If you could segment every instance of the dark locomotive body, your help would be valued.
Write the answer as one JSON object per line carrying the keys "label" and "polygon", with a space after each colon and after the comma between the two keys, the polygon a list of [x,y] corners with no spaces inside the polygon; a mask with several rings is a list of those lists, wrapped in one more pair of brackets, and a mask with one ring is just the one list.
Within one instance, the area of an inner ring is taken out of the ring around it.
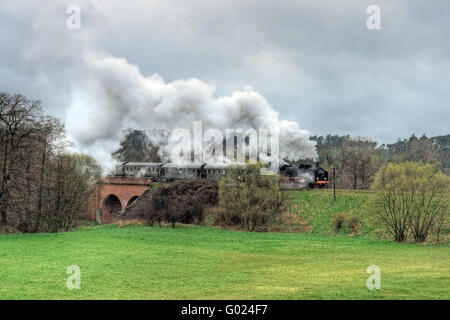
{"label": "dark locomotive body", "polygon": [[[183,179],[191,179],[195,178],[204,179],[211,179],[218,180],[225,175],[230,165],[220,164],[211,165],[205,164],[184,164],[162,163],[132,162],[126,162],[117,166],[114,175],[119,176],[148,177],[158,181],[171,181]],[[282,187],[288,189],[317,188],[328,187],[328,172],[321,167],[317,163],[315,169],[310,165],[301,165],[298,167],[287,165],[280,166],[280,172]]]}
{"label": "dark locomotive body", "polygon": [[280,176],[284,178],[287,185],[292,184],[294,188],[301,187],[302,185],[311,188],[324,188],[328,187],[329,182],[328,173],[324,168],[320,167],[320,163],[316,163],[316,166],[313,168],[311,164],[301,164],[297,167],[289,165],[284,165],[280,167]]}

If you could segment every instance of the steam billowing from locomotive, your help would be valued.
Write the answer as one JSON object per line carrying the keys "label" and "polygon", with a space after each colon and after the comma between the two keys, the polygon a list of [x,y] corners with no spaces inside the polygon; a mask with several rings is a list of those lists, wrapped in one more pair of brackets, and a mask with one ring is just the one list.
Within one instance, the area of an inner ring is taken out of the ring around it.
{"label": "steam billowing from locomotive", "polygon": [[279,115],[264,97],[251,87],[242,88],[226,96],[215,96],[215,86],[195,78],[167,82],[157,74],[147,76],[143,75],[137,66],[122,58],[114,56],[105,51],[103,25],[101,21],[102,13],[91,0],[81,0],[76,2],[83,8],[83,23],[81,29],[73,31],[65,28],[64,19],[53,19],[64,14],[71,1],[67,0],[58,1],[45,0],[26,5],[32,13],[32,22],[25,33],[32,35],[26,47],[26,54],[16,56],[22,60],[17,64],[26,66],[29,73],[26,79],[34,79],[40,95],[46,97],[43,102],[54,110],[64,108],[65,121],[70,139],[74,142],[76,151],[85,152],[92,155],[104,166],[111,168],[114,164],[110,154],[118,148],[123,130],[130,128],[145,130],[151,139],[151,144],[160,146],[161,154],[167,157],[171,154],[171,147],[168,138],[173,130],[181,128],[191,130],[194,121],[202,121],[204,129],[214,128],[219,130],[232,129],[269,129],[276,126],[280,132],[280,158],[298,159],[303,158],[313,158],[316,154],[314,144],[309,139],[309,133],[301,129],[296,122],[280,120]]}
{"label": "steam billowing from locomotive", "polygon": [[195,121],[202,121],[204,129],[215,128],[225,133],[225,129],[262,129],[275,128],[279,130],[280,148],[280,159],[288,158],[294,160],[304,158],[314,158],[316,154],[314,143],[309,140],[309,133],[301,129],[296,122],[280,120],[278,114],[265,98],[250,87],[235,92],[230,96],[214,98],[215,86],[196,79],[180,80],[167,83],[158,75],[147,77],[143,76],[137,67],[120,58],[104,55],[87,54],[84,58],[85,63],[92,72],[89,80],[82,83],[77,90],[68,113],[68,127],[72,137],[81,148],[96,151],[97,156],[108,158],[109,154],[117,147],[121,132],[127,128],[135,128],[147,131],[153,145],[159,145],[162,158],[170,162],[171,145],[168,138],[173,131],[181,128],[191,130]]}

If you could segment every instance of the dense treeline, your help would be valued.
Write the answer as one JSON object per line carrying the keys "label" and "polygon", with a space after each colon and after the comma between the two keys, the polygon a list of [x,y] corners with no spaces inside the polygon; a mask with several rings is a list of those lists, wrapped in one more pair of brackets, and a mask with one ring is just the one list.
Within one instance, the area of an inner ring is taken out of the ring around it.
{"label": "dense treeline", "polygon": [[8,229],[24,232],[55,232],[68,230],[76,225],[87,204],[94,185],[100,178],[100,169],[93,159],[85,155],[67,153],[68,145],[64,126],[58,119],[44,114],[39,101],[30,101],[24,96],[0,92],[0,230],[3,234]]}
{"label": "dense treeline", "polygon": [[[384,164],[392,162],[396,163],[408,161],[432,165],[445,172],[450,172],[450,134],[431,138],[424,136],[418,138],[414,135],[407,139],[399,140],[392,144],[380,144],[369,139],[352,138],[348,135],[342,136],[335,135],[317,136],[312,136],[311,140],[316,141],[318,154],[322,165],[330,171],[330,176],[332,180],[332,168],[336,167],[336,183],[338,188],[359,189],[368,189],[371,184],[378,169]],[[151,144],[146,131],[129,129],[125,132],[119,148],[111,155],[119,161],[160,162],[158,154],[158,147]],[[305,161],[310,163],[314,159],[310,159]]]}
{"label": "dense treeline", "polygon": [[317,151],[323,166],[331,170],[334,166],[336,169],[336,185],[341,188],[362,189],[368,189],[370,186],[378,169],[383,165],[391,162],[398,163],[407,161],[433,165],[436,169],[448,172],[450,165],[450,135],[430,138],[423,136],[418,138],[413,134],[409,139],[399,140],[395,143],[391,144],[379,144],[368,139],[354,139],[349,136],[326,135],[328,136],[314,136],[310,139],[317,142]]}

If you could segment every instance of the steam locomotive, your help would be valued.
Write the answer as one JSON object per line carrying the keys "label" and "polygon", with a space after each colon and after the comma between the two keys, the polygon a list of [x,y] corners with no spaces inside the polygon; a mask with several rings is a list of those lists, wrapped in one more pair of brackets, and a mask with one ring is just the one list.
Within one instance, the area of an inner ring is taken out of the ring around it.
{"label": "steam locomotive", "polygon": [[316,166],[314,169],[311,164],[301,164],[297,167],[285,164],[280,167],[280,176],[285,178],[285,185],[293,184],[295,189],[296,185],[306,185],[311,188],[327,188],[329,185],[328,171],[321,167],[319,162],[316,162]]}
{"label": "steam locomotive", "polygon": [[[184,164],[162,163],[134,162],[125,162],[115,167],[114,176],[143,177],[151,178],[157,181],[170,181],[184,179],[193,179],[193,178],[218,180],[226,174],[231,165],[223,164]],[[317,162],[315,169],[309,164],[302,164],[297,167],[286,164],[280,166],[281,186],[286,189],[319,188],[328,187],[328,172],[321,167]]]}

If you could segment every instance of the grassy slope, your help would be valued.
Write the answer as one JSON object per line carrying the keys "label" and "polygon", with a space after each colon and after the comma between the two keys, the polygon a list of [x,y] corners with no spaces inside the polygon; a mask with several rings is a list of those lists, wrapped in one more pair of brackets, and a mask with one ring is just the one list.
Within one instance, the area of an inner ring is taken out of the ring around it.
{"label": "grassy slope", "polygon": [[[298,192],[298,191],[291,192],[290,194],[294,202],[298,204],[298,214],[308,221],[312,228],[313,233],[324,235],[333,235],[336,233],[333,226],[333,218],[336,214],[343,213],[348,218],[356,215],[362,223],[361,235],[374,235],[375,229],[369,218],[369,212],[366,206],[369,195],[367,192],[358,192],[339,190],[337,192],[336,203],[333,199],[333,190],[315,190]],[[347,235],[348,231],[345,226],[341,232]]]}
{"label": "grassy slope", "polygon": [[[139,226],[118,227],[114,225],[105,225],[85,228],[77,231],[57,234],[33,234],[0,236],[0,299],[69,299],[93,298],[98,299],[181,299],[185,298],[202,299],[226,298],[235,299],[326,299],[378,299],[389,298],[450,299],[450,249],[448,245],[439,247],[392,243],[372,240],[362,237],[328,236],[313,234],[286,234],[250,233],[221,230],[204,227],[186,227],[174,229]],[[82,289],[71,291],[65,288],[66,268],[73,264],[80,265],[82,273]],[[381,290],[369,291],[366,287],[366,268],[373,264],[378,265],[382,272]]]}
{"label": "grassy slope", "polygon": [[[391,240],[392,236],[375,218],[369,207],[369,197],[372,195],[367,191],[337,190],[337,198],[336,203],[333,199],[333,190],[313,190],[300,192],[296,191],[290,193],[294,204],[297,204],[296,213],[312,227],[312,233],[323,235],[348,235],[352,232],[349,231],[346,222],[341,230],[336,231],[333,224],[334,216],[338,214],[344,214],[347,220],[351,217],[358,217],[361,227],[359,233],[360,236],[374,239],[386,239]],[[441,240],[449,242],[450,238],[448,227],[441,233]],[[434,243],[435,237],[431,232],[427,240]],[[407,241],[413,241],[411,238]]]}

